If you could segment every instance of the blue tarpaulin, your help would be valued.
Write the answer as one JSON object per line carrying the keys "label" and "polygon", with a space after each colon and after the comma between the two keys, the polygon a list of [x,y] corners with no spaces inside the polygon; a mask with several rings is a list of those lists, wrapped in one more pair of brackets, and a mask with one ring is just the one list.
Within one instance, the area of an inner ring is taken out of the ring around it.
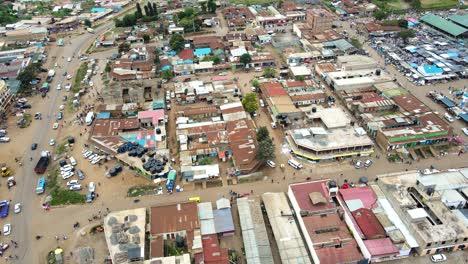
{"label": "blue tarpaulin", "polygon": [[465,123],[468,123],[468,113],[464,113],[466,114],[460,114],[459,117],[463,120],[464,120]]}
{"label": "blue tarpaulin", "polygon": [[443,103],[447,108],[455,107],[457,105],[454,102],[446,97],[445,97],[440,100],[442,104]]}
{"label": "blue tarpaulin", "polygon": [[99,119],[109,119],[111,114],[109,113],[111,112],[102,112],[98,113],[96,118]]}
{"label": "blue tarpaulin", "polygon": [[429,74],[439,74],[443,73],[443,70],[435,65],[424,65],[423,67],[425,72]]}
{"label": "blue tarpaulin", "polygon": [[200,49],[196,49],[195,48],[194,55],[198,57],[203,56],[209,55],[211,53],[211,49],[209,48],[198,48]]}

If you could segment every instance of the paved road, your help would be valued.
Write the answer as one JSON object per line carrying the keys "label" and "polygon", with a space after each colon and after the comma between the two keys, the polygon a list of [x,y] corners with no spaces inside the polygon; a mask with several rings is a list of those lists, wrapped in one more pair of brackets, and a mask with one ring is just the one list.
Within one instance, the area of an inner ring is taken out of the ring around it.
{"label": "paved road", "polygon": [[[43,115],[43,119],[40,123],[38,128],[30,140],[23,144],[27,147],[23,156],[24,165],[17,172],[18,175],[24,175],[23,180],[16,190],[13,201],[17,202],[21,202],[23,206],[21,214],[12,214],[10,219],[12,223],[12,239],[18,242],[20,246],[18,254],[19,258],[18,263],[37,263],[38,256],[36,256],[31,252],[37,252],[31,249],[32,245],[31,241],[41,230],[32,230],[31,226],[36,222],[36,218],[39,214],[43,214],[39,201],[39,197],[34,192],[37,179],[33,170],[36,163],[39,158],[40,152],[32,152],[33,161],[29,162],[30,155],[29,146],[33,143],[37,143],[43,149],[49,148],[49,141],[51,137],[56,136],[59,131],[52,131],[52,126],[55,121],[55,115],[60,104],[61,91],[55,89],[57,84],[64,84],[66,77],[62,76],[63,71],[75,72],[79,65],[80,61],[76,58],[69,62],[66,61],[68,57],[76,55],[87,48],[98,34],[110,28],[113,22],[108,22],[97,29],[95,34],[86,33],[65,41],[67,44],[61,48],[54,48],[50,51],[49,58],[49,64],[53,65],[56,61],[61,68],[58,69],[47,98],[48,102],[40,105],[40,108],[36,111],[41,111]],[[58,59],[52,59],[53,55]],[[71,40],[71,44],[67,43]]]}

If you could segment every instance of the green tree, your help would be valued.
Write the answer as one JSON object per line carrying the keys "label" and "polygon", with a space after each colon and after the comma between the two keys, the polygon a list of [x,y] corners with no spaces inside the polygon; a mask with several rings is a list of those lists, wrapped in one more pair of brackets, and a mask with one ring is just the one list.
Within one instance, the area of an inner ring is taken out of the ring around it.
{"label": "green tree", "polygon": [[161,77],[166,80],[169,80],[173,78],[174,76],[174,72],[173,74],[172,70],[165,70],[161,72]]}
{"label": "green tree", "polygon": [[252,86],[256,88],[257,89],[259,89],[260,85],[258,80],[257,79],[253,79],[252,82]]}
{"label": "green tree", "polygon": [[151,17],[154,16],[154,12],[152,4],[149,2],[147,3],[149,14],[146,15],[149,16]]}
{"label": "green tree", "polygon": [[204,157],[206,158],[202,158],[199,162],[199,165],[209,165],[213,163],[213,159],[209,157]]}
{"label": "green tree", "polygon": [[206,2],[202,2],[201,1],[200,6],[202,13],[206,13],[207,11],[207,3]]}
{"label": "green tree", "polygon": [[144,43],[149,43],[150,39],[150,36],[147,34],[143,34],[142,39],[143,37]]}
{"label": "green tree", "polygon": [[382,20],[388,17],[388,13],[382,10],[379,10],[375,11],[373,15],[376,20]]}
{"label": "green tree", "polygon": [[111,68],[111,64],[112,63],[108,62],[105,67],[105,72],[109,73],[109,71],[110,73],[112,69]]}
{"label": "green tree", "polygon": [[408,22],[404,19],[399,19],[398,22],[398,26],[402,28],[408,28]]}
{"label": "green tree", "polygon": [[40,63],[31,63],[18,74],[17,78],[21,83],[20,87],[23,92],[28,93],[29,93],[32,86],[30,83],[33,79],[35,79],[37,75],[40,71],[41,65]]}
{"label": "green tree", "polygon": [[118,47],[118,53],[127,52],[129,51],[131,47],[130,44],[123,42],[125,43],[121,43]]}
{"label": "green tree", "polygon": [[255,112],[259,107],[257,100],[256,94],[254,93],[247,93],[243,99],[242,100],[242,104],[245,110],[246,111],[251,114]]}
{"label": "green tree", "polygon": [[217,8],[216,3],[214,0],[208,0],[207,4],[207,8],[210,13],[215,13]]}
{"label": "green tree", "polygon": [[169,44],[172,50],[176,51],[177,52],[181,52],[179,51],[183,50],[185,44],[185,40],[182,35],[178,34],[173,34],[170,39]]}
{"label": "green tree", "polygon": [[146,16],[150,16],[150,12],[147,5],[144,6],[145,14]]}
{"label": "green tree", "polygon": [[158,18],[159,13],[158,15],[157,4],[155,3],[153,3],[153,11],[154,15],[153,15],[156,21]]}
{"label": "green tree", "polygon": [[270,67],[269,67],[265,69],[263,73],[263,76],[267,78],[271,78],[275,76],[277,72],[276,71],[274,68]]}
{"label": "green tree", "polygon": [[138,3],[136,3],[136,10],[137,8],[136,15],[137,19],[142,18],[143,16],[142,10],[140,4]]}
{"label": "green tree", "polygon": [[246,53],[240,56],[240,61],[244,66],[244,67],[252,61],[251,55],[248,53]]}
{"label": "green tree", "polygon": [[259,142],[264,140],[270,138],[269,130],[264,126],[260,126],[262,127],[259,127],[256,133],[256,138]]}
{"label": "green tree", "polygon": [[160,65],[160,56],[159,58],[160,53],[158,49],[156,48],[154,51],[155,56],[154,61],[155,64],[157,69],[159,69]]}
{"label": "green tree", "polygon": [[84,20],[84,25],[89,28],[90,26],[91,28],[92,24],[90,20],[89,19],[85,19],[87,20]]}
{"label": "green tree", "polygon": [[355,48],[360,49],[362,48],[362,43],[356,38],[352,38],[351,41],[351,43]]}
{"label": "green tree", "polygon": [[398,33],[398,37],[403,39],[405,43],[406,42],[407,42],[408,37],[409,38],[411,38],[415,37],[415,33],[414,30],[408,29],[404,30],[402,30]]}
{"label": "green tree", "polygon": [[273,160],[275,157],[275,146],[273,141],[270,137],[266,139],[258,142],[258,149],[256,157],[259,161],[265,162],[268,160]]}

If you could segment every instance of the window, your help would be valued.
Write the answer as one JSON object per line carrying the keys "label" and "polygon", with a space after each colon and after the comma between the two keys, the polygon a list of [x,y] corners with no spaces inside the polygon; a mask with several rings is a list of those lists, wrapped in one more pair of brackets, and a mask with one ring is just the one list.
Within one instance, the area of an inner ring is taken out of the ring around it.
{"label": "window", "polygon": [[444,241],[440,244],[444,245],[446,242],[447,241]]}
{"label": "window", "polygon": [[430,247],[432,244],[433,243],[427,243],[426,247]]}

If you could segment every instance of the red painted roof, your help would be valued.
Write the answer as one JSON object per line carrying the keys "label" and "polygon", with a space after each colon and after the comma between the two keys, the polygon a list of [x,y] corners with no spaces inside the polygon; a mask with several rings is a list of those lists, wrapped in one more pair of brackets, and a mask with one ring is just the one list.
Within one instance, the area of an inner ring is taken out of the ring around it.
{"label": "red painted roof", "polygon": [[211,234],[213,235],[203,235],[202,238],[203,251],[204,261],[205,264],[229,264],[228,250],[225,248],[220,248],[217,236],[216,234]]}
{"label": "red painted roof", "polygon": [[384,229],[373,212],[369,209],[365,208],[361,208],[351,213],[353,216],[359,227],[363,233],[366,239],[370,239],[383,238],[387,235]]}
{"label": "red painted roof", "polygon": [[393,244],[390,238],[382,238],[380,239],[364,240],[365,245],[372,257],[380,256],[397,255],[399,252],[398,248]]}
{"label": "red painted roof", "polygon": [[262,92],[267,98],[272,97],[286,96],[288,95],[286,91],[284,90],[282,85],[279,83],[270,82],[260,83],[260,88]]}
{"label": "red painted roof", "polygon": [[186,49],[182,50],[179,54],[179,58],[180,58],[185,61],[186,60],[193,60],[194,58],[194,54],[192,49]]}
{"label": "red painted roof", "polygon": [[376,200],[377,199],[373,191],[369,187],[365,186],[366,187],[360,187],[344,189],[340,189],[339,192],[345,201],[352,200],[356,200],[354,199],[361,200],[361,201],[365,208],[366,208],[370,209],[372,205],[372,208],[378,207]]}
{"label": "red painted roof", "polygon": [[[294,195],[301,210],[315,212],[335,208],[334,204],[328,202],[330,198],[327,189],[325,180],[320,180],[322,181],[317,181],[300,183],[289,185]],[[326,203],[313,205],[310,199],[309,194],[313,192],[320,192],[327,201]]]}
{"label": "red painted roof", "polygon": [[315,250],[320,260],[320,264],[336,264],[353,263],[357,263],[358,261],[363,259],[363,257],[359,251],[358,246],[354,239],[348,243],[344,245],[340,248],[331,247],[317,248]]}

